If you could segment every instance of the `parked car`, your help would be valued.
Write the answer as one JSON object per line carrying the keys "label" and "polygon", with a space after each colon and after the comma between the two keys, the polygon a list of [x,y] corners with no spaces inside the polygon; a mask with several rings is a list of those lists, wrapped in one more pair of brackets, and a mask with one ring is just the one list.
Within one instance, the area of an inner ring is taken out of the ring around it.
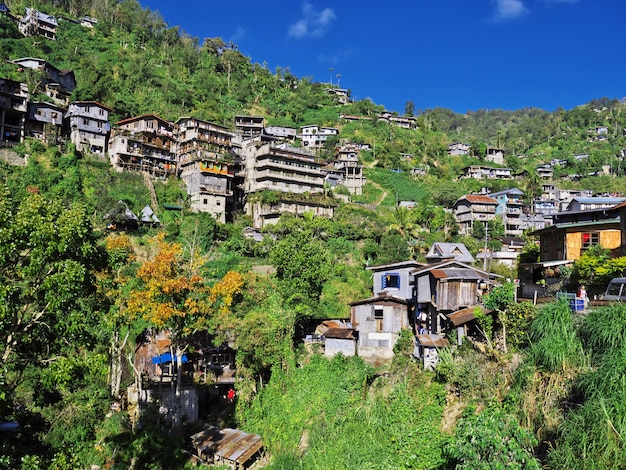
{"label": "parked car", "polygon": [[615,278],[611,280],[605,292],[601,298],[604,300],[622,301],[626,301],[626,278],[622,277],[623,278]]}

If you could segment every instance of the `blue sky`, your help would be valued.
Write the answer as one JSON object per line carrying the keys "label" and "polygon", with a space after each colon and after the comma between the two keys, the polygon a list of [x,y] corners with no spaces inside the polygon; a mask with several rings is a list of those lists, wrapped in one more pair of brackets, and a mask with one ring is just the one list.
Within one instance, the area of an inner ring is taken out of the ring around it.
{"label": "blue sky", "polygon": [[313,81],[332,82],[350,90],[354,99],[368,98],[392,111],[404,112],[406,101],[412,100],[417,111],[442,106],[458,113],[481,109],[517,109],[535,106],[552,112],[558,107],[569,109],[597,98],[626,98],[626,0],[618,0],[304,0],[237,1],[199,0],[139,0],[143,6],[160,13],[169,26],[178,26],[189,35],[199,38],[218,37],[236,44],[241,52],[254,62],[265,63],[273,72],[278,67],[287,67],[297,77],[311,77]]}

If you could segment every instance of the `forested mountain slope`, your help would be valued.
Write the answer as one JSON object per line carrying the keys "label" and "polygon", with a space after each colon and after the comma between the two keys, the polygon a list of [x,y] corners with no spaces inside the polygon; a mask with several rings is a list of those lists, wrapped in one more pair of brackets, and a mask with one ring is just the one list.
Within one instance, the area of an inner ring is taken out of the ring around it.
{"label": "forested mountain slope", "polygon": [[[103,217],[121,201],[137,212],[153,199],[141,176],[111,171],[109,164],[66,143],[50,145],[31,139],[13,148],[24,167],[0,162],[0,426],[0,468],[192,468],[188,435],[196,429],[178,422],[172,428],[156,410],[148,410],[138,425],[125,408],[126,389],[140,375],[131,361],[145,329],[172,331],[175,346],[191,355],[194,335],[206,331],[217,346],[227,341],[237,352],[237,402],[201,417],[208,422],[263,435],[269,468],[540,468],[605,468],[626,460],[623,365],[626,312],[620,305],[574,317],[566,303],[553,302],[544,307],[515,302],[508,283],[495,293],[479,325],[488,341],[444,351],[437,371],[428,371],[412,358],[414,340],[409,333],[400,339],[393,362],[369,365],[359,358],[324,358],[301,344],[312,320],[348,318],[350,302],[371,296],[371,265],[422,258],[434,241],[461,241],[475,253],[482,241],[458,235],[448,207],[461,195],[487,185],[496,190],[514,182],[458,180],[464,166],[483,162],[486,146],[505,148],[506,166],[532,176],[515,182],[531,193],[535,165],[556,159],[569,161],[555,170],[558,184],[615,192],[623,191],[625,103],[605,97],[571,110],[478,110],[461,116],[444,109],[419,110],[416,130],[396,128],[375,119],[349,123],[341,115],[375,117],[385,109],[366,99],[341,106],[325,91],[328,85],[252,62],[220,38],[194,39],[132,0],[95,2],[90,0],[6,1],[13,16],[30,6],[60,18],[57,41],[22,36],[9,17],[0,14],[0,76],[37,86],[37,77],[7,61],[22,57],[38,57],[76,74],[75,100],[96,100],[113,109],[112,121],[147,113],[173,120],[190,115],[230,127],[236,114],[264,115],[269,125],[295,126],[314,124],[340,127],[342,138],[371,145],[361,156],[369,180],[363,196],[339,203],[333,219],[283,215],[258,244],[242,235],[251,220],[238,213],[234,223],[219,224],[209,215],[185,211],[186,193],[176,178],[154,184],[161,226],[124,233],[107,231]],[[605,269],[606,252],[585,258],[572,274],[583,280]],[[446,145],[457,140],[471,144],[470,156],[448,156]],[[67,20],[85,15],[99,19],[93,30]],[[399,199],[419,202],[411,212],[396,205]],[[610,165],[612,175],[589,177],[604,165]],[[426,167],[426,176],[411,178],[411,168]],[[607,127],[607,139],[595,139],[597,127]],[[582,162],[573,157],[582,152],[590,156]],[[322,156],[332,155],[332,140]],[[506,278],[517,274],[501,267]]]}

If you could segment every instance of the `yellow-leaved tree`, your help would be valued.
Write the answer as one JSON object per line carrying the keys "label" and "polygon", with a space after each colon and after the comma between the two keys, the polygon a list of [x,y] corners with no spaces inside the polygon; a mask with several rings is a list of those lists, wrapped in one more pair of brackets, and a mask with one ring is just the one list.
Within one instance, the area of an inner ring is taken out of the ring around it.
{"label": "yellow-leaved tree", "polygon": [[197,256],[186,259],[181,244],[167,242],[163,233],[155,238],[157,250],[154,256],[142,264],[136,274],[141,284],[130,294],[127,304],[127,313],[141,317],[153,325],[156,330],[169,332],[171,343],[172,355],[176,358],[177,374],[174,391],[174,426],[181,426],[180,405],[180,389],[177,385],[181,383],[183,357],[188,347],[187,339],[197,331],[208,329],[210,316],[218,314],[225,317],[243,286],[243,279],[240,274],[233,272],[227,273],[224,278],[213,287],[207,285],[204,278],[199,274],[203,260]]}

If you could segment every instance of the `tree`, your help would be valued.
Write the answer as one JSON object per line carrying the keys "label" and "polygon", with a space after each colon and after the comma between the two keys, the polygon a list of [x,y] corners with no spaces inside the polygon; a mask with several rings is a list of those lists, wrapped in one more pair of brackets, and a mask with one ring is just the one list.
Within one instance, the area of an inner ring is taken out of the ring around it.
{"label": "tree", "polygon": [[408,100],[405,105],[405,116],[409,116],[410,117],[414,116],[415,108],[414,102],[412,100]]}
{"label": "tree", "polygon": [[39,194],[31,194],[15,208],[10,193],[5,188],[0,194],[0,348],[3,363],[21,370],[28,362],[41,364],[54,360],[56,354],[62,354],[68,344],[77,347],[88,344],[92,339],[89,327],[97,322],[97,304],[94,272],[103,266],[104,257],[97,245],[85,208],[79,205],[64,207],[57,201],[47,200]]}
{"label": "tree", "polygon": [[182,257],[182,245],[166,242],[164,232],[156,236],[157,252],[153,258],[143,263],[137,272],[141,285],[130,294],[127,304],[127,310],[129,314],[142,317],[159,330],[169,332],[173,353],[177,362],[177,380],[174,386],[175,399],[174,412],[174,426],[179,427],[182,423],[180,413],[180,389],[177,385],[181,384],[183,357],[188,347],[187,338],[195,332],[207,328],[210,315],[217,312],[223,315],[228,312],[237,294],[241,292],[243,281],[238,273],[230,272],[212,288],[206,286],[203,278],[197,273],[202,261],[198,258],[186,260]]}

